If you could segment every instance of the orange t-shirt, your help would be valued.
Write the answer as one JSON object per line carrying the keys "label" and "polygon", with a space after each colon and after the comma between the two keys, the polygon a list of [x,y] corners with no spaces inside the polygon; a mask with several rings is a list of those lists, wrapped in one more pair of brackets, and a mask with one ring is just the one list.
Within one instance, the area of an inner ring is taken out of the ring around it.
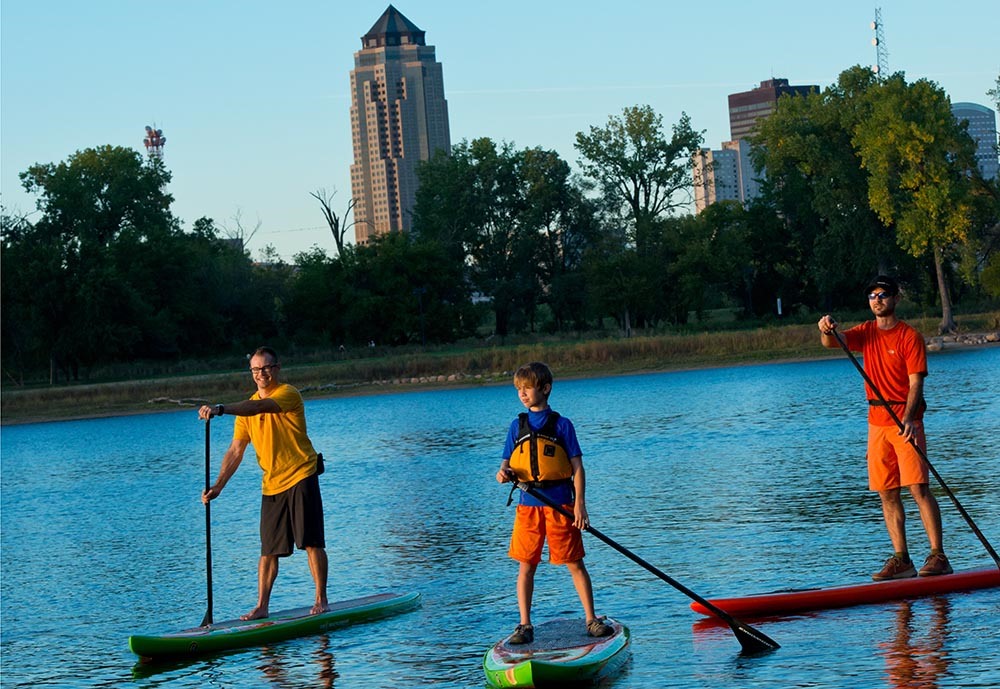
{"label": "orange t-shirt", "polygon": [[[893,409],[901,419],[909,391],[909,375],[916,373],[927,375],[926,348],[922,335],[915,329],[901,321],[888,330],[880,329],[875,320],[867,321],[844,332],[845,339],[849,349],[862,353],[865,371],[887,402],[903,402],[904,406],[893,405]],[[870,405],[868,420],[871,425],[889,426],[896,425],[887,409],[880,405]],[[866,382],[866,395],[869,400],[879,400],[878,396]],[[920,405],[912,417],[915,422],[923,418],[923,405]]]}
{"label": "orange t-shirt", "polygon": [[[281,413],[264,413],[253,416],[237,416],[234,425],[234,438],[250,441],[254,448],[258,463],[263,471],[262,490],[263,495],[275,495],[288,489],[317,471],[317,455],[306,432],[306,423],[303,400],[298,390],[291,385],[282,384],[267,397],[274,400],[281,409]],[[258,392],[250,398],[256,400],[261,399]]]}

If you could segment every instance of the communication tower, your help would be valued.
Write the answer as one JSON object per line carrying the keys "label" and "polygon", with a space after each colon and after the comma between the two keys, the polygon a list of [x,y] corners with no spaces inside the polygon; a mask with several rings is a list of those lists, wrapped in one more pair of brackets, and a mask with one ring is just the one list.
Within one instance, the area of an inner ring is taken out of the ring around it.
{"label": "communication tower", "polygon": [[875,19],[871,23],[871,29],[875,32],[875,36],[872,40],[872,44],[876,49],[876,64],[872,66],[872,70],[878,78],[883,79],[888,76],[888,53],[885,44],[884,28],[881,13],[881,8],[875,8]]}
{"label": "communication tower", "polygon": [[143,141],[147,154],[150,158],[162,158],[163,154],[163,148],[166,142],[166,138],[163,134],[162,129],[155,128],[155,125],[151,127],[147,125],[145,128],[145,136]]}

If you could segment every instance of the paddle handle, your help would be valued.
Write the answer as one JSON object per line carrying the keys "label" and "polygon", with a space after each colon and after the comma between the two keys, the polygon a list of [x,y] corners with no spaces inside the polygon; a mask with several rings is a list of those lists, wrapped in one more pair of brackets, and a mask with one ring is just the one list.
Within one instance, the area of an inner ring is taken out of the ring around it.
{"label": "paddle handle", "polygon": [[[207,597],[207,609],[201,626],[210,626],[213,622],[213,590],[212,567],[211,526],[211,501],[207,501],[205,505],[206,543],[206,575]],[[210,418],[205,420],[205,488],[206,492],[211,486],[210,465]]]}
{"label": "paddle handle", "polygon": [[[909,442],[919,454],[944,491],[952,501],[960,514],[970,527],[1000,569],[1000,556],[989,542],[930,461],[926,453],[912,437]],[[883,396],[881,392],[850,350],[845,341],[837,330],[833,328],[832,333],[855,367],[886,410],[900,431],[904,431],[904,425],[891,406]]]}

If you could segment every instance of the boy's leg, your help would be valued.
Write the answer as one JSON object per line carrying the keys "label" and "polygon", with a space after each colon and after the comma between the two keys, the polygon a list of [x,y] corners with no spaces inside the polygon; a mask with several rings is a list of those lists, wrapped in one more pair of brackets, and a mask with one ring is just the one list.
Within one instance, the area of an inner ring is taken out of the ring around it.
{"label": "boy's leg", "polygon": [[588,623],[596,617],[593,596],[592,581],[582,559],[572,562],[566,563],[566,567],[570,572],[572,576],[574,585],[586,615],[586,620]]}
{"label": "boy's leg", "polygon": [[533,593],[534,577],[537,567],[537,563],[532,563],[521,561],[519,564],[519,570],[517,584],[517,592],[520,620],[520,624],[525,625],[531,625],[530,613],[532,604]]}

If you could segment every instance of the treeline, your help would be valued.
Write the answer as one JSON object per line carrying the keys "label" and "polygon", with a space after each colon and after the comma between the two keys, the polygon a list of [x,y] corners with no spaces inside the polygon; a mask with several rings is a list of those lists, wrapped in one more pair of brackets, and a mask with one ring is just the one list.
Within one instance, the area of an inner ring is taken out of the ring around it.
{"label": "treeline", "polygon": [[575,137],[582,177],[555,152],[480,139],[462,142],[421,166],[412,234],[383,236],[365,247],[342,243],[347,221],[324,209],[338,248],[332,254],[317,246],[290,262],[252,260],[241,239],[204,217],[186,231],[170,211],[169,170],[130,149],[106,146],[79,151],[60,164],[36,164],[20,175],[24,186],[38,197],[38,220],[2,217],[2,362],[5,384],[37,378],[78,379],[97,363],[150,359],[182,359],[243,352],[262,342],[320,347],[448,343],[481,334],[582,331],[613,321],[621,332],[684,324],[714,308],[730,307],[746,318],[773,317],[779,297],[785,313],[863,307],[862,285],[876,272],[895,272],[905,281],[910,300],[941,306],[944,330],[953,327],[951,303],[1000,297],[1000,185],[979,175],[971,137],[951,116],[947,96],[930,81],[907,83],[900,73],[882,81],[860,66],[843,72],[836,84],[807,98],[784,98],[752,142],[755,164],[768,172],[761,197],[750,204],[717,203],[696,217],[688,212],[695,154],[704,141],[684,114],[668,133],[651,107],[632,107]]}

